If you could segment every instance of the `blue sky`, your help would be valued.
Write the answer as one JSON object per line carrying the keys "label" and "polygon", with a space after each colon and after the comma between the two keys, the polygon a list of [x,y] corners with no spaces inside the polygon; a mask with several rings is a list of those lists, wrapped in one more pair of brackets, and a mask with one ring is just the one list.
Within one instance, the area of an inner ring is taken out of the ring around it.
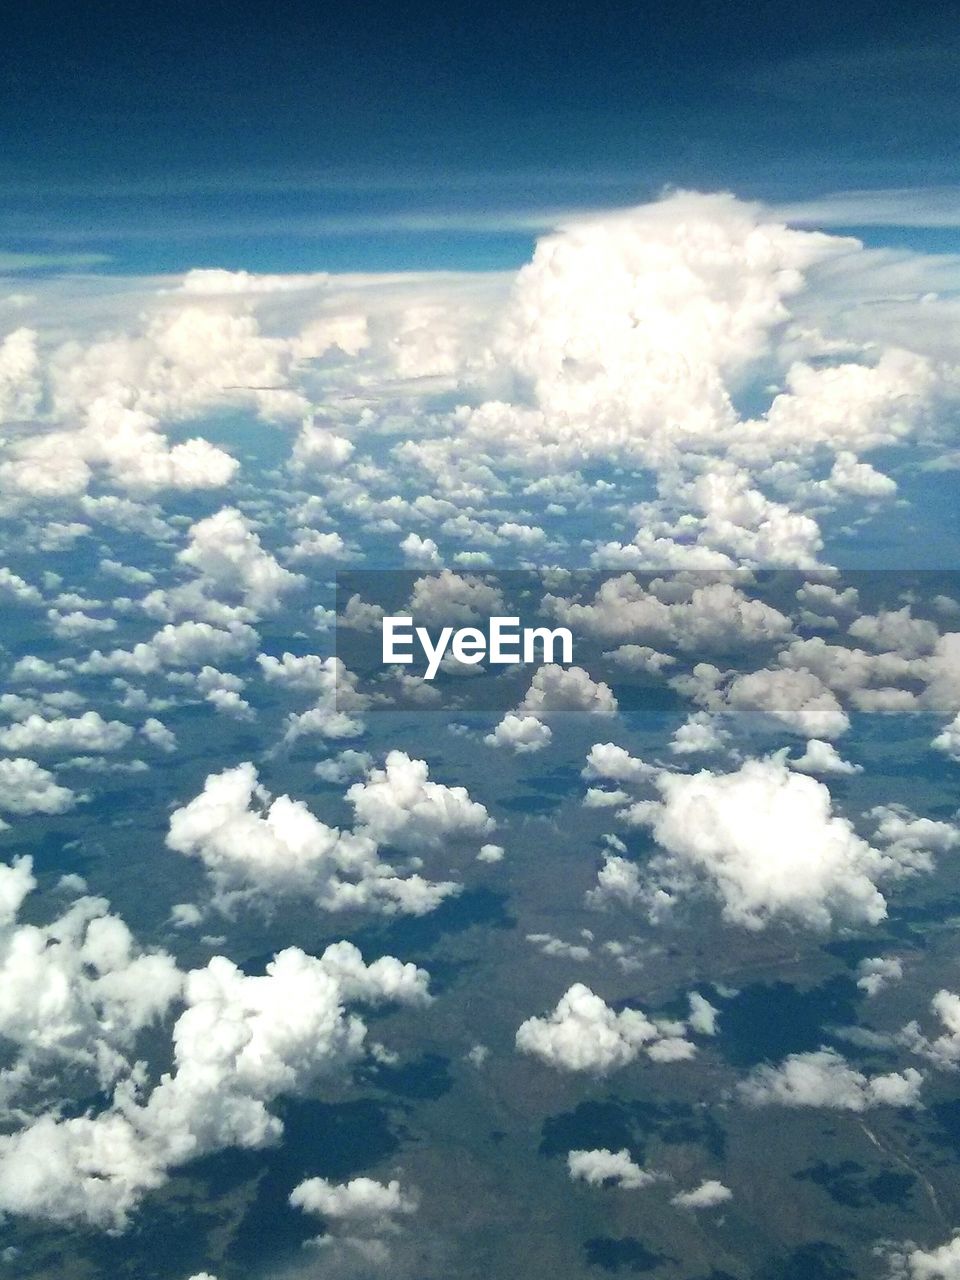
{"label": "blue sky", "polygon": [[[276,270],[518,266],[529,256],[533,229],[548,227],[558,211],[638,203],[668,186],[734,190],[742,197],[790,203],[840,191],[950,187],[957,163],[956,88],[960,51],[949,7],[855,4],[762,5],[585,3],[504,5],[250,3],[80,6],[46,1],[8,15],[2,54],[0,236],[13,252],[110,254],[113,270],[149,272],[212,264]],[[948,228],[925,231],[925,244],[942,245],[957,222],[955,198]],[[873,225],[868,237],[879,244],[896,234]],[[841,212],[857,228],[863,205]],[[903,215],[885,210],[888,225]]]}

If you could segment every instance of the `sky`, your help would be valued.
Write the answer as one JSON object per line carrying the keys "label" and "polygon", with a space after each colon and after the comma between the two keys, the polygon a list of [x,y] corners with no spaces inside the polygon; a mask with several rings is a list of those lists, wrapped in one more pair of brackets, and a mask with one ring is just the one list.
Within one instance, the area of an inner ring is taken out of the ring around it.
{"label": "sky", "polygon": [[[960,741],[960,183],[956,182],[958,42],[950,8],[868,4],[435,6],[177,3],[28,4],[7,15],[0,45],[0,1116],[0,1280],[590,1280],[644,1273],[656,1280],[958,1280],[960,1276],[960,976],[956,951]],[[570,638],[506,664],[468,652],[503,617]],[[443,660],[383,653],[385,617],[409,617]]]}
{"label": "sky", "polygon": [[[734,190],[743,197],[795,203],[844,191],[941,188],[955,185],[958,48],[954,6],[684,4],[680,9],[650,4],[399,5],[242,4],[75,5],[44,2],[19,8],[5,23],[1,120],[6,144],[0,170],[0,226],[13,251],[109,254],[121,271],[174,270],[189,265],[256,266],[263,270],[517,267],[558,212],[640,202],[668,186]],[[839,213],[852,227],[871,219],[862,202]]]}

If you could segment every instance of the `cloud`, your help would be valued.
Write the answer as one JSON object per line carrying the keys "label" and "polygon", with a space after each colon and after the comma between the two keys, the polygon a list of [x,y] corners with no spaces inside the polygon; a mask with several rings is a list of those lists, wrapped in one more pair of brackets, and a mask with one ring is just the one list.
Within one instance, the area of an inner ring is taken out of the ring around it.
{"label": "cloud", "polygon": [[0,465],[0,486],[11,497],[49,499],[83,495],[96,476],[127,490],[146,494],[163,489],[199,490],[223,487],[233,479],[239,466],[232,456],[199,437],[171,446],[154,416],[104,395],[92,400],[84,411],[84,424],[79,429],[46,431],[12,440]]}
{"label": "cloud", "polygon": [[83,662],[73,664],[79,673],[92,675],[115,674],[138,676],[155,674],[166,667],[181,668],[223,661],[228,658],[244,656],[256,645],[258,637],[253,628],[241,622],[232,622],[223,627],[216,627],[207,622],[190,620],[177,624],[169,623],[156,632],[149,641],[138,643],[128,650],[116,649],[106,652],[94,649]]}
{"label": "cloud", "polygon": [[890,984],[901,981],[903,974],[902,962],[895,957],[872,957],[861,960],[857,967],[857,987],[862,990],[871,998],[877,995]]}
{"label": "cloud", "polygon": [[578,983],[570,987],[551,1014],[545,1018],[532,1017],[520,1025],[516,1034],[516,1047],[522,1052],[536,1056],[549,1065],[567,1071],[588,1072],[599,1077],[630,1064],[643,1052],[656,1061],[674,1061],[692,1057],[696,1051],[695,1045],[683,1037],[684,1024],[661,1025],[651,1020],[639,1010],[626,1008],[617,1013],[585,985]]}
{"label": "cloud", "polygon": [[425,761],[413,759],[404,752],[395,750],[387,754],[384,769],[373,769],[364,781],[354,783],[346,792],[346,799],[353,806],[360,831],[376,842],[415,852],[438,847],[452,837],[472,839],[481,837],[494,830],[495,824],[483,805],[471,799],[464,787],[450,787],[431,781]]}
{"label": "cloud", "polygon": [[[632,573],[607,578],[597,590],[591,602],[583,603],[548,594],[544,599],[544,611],[588,634],[607,641],[651,640],[687,651],[722,650],[787,638],[791,630],[789,618],[765,602],[751,598],[729,581],[703,582],[703,575],[684,576],[680,574],[643,583]],[[661,657],[656,663],[657,669],[676,659]]]}
{"label": "cloud", "polygon": [[682,1192],[672,1197],[671,1203],[678,1207],[696,1210],[715,1207],[732,1199],[732,1192],[724,1184],[717,1180],[706,1180],[696,1188],[688,1192]]}
{"label": "cloud", "polygon": [[766,669],[735,677],[724,694],[724,710],[730,715],[747,715],[756,719],[769,721],[798,735],[831,739],[849,730],[850,722],[835,694],[812,672],[802,669]]}
{"label": "cloud", "polygon": [[21,814],[41,813],[48,814],[61,814],[73,808],[79,798],[72,790],[57,783],[53,774],[30,759],[21,757],[9,759],[0,759],[0,810],[10,813]]}
{"label": "cloud", "polygon": [[805,750],[799,757],[788,760],[790,767],[801,772],[813,774],[848,776],[863,772],[863,766],[843,759],[831,743],[818,739],[812,739],[807,742]]}
{"label": "cloud", "polygon": [[931,1000],[931,1010],[940,1020],[945,1030],[941,1035],[931,1040],[922,1034],[916,1021],[910,1023],[902,1030],[900,1039],[914,1051],[923,1056],[942,1069],[954,1070],[960,1067],[960,995],[942,988]]}
{"label": "cloud", "polygon": [[[379,807],[390,814],[375,830],[342,831],[318,820],[303,803],[285,795],[274,798],[259,784],[256,768],[249,762],[208,777],[202,793],[171,815],[167,844],[173,851],[200,859],[211,876],[218,902],[224,906],[241,899],[268,907],[277,898],[304,895],[328,911],[360,908],[421,914],[434,909],[443,898],[459,890],[453,882],[432,883],[418,874],[398,870],[380,859],[376,837],[393,824],[402,829],[404,823],[399,814],[405,799],[417,801],[408,791],[387,801],[378,793]],[[424,820],[433,839],[446,830],[442,816],[445,788],[436,788],[440,795],[433,803],[442,813],[430,812]],[[414,827],[424,817],[412,813],[407,817]],[[371,817],[379,810],[376,799],[370,806]]]}
{"label": "cloud", "polygon": [[915,1069],[909,1067],[902,1072],[869,1077],[851,1067],[842,1056],[832,1049],[823,1048],[815,1052],[790,1055],[778,1067],[760,1066],[738,1087],[743,1100],[754,1107],[774,1104],[794,1107],[819,1107],[860,1113],[880,1104],[903,1108],[918,1106],[923,1075]]}
{"label": "cloud", "polygon": [[0,1139],[0,1209],[61,1223],[83,1222],[95,1227],[123,1230],[145,1194],[165,1183],[170,1169],[198,1156],[229,1147],[258,1148],[281,1139],[283,1123],[268,1107],[281,1095],[303,1093],[325,1077],[341,1075],[365,1054],[366,1026],[347,1005],[391,1001],[420,1005],[428,1000],[426,973],[386,956],[366,966],[356,948],[345,942],[333,944],[317,959],[293,947],[277,954],[262,975],[246,975],[222,955],[185,975],[183,994],[184,1007],[172,1030],[173,1065],[142,1101],[134,1076],[120,1085],[110,1106],[96,1113],[66,1118],[45,1114]]}
{"label": "cloud", "polygon": [[506,714],[491,733],[484,737],[484,742],[488,745],[496,747],[505,747],[519,754],[536,752],[546,747],[552,739],[552,730],[533,715],[522,716],[512,712]]}
{"label": "cloud", "polygon": [[649,865],[649,890],[666,894],[669,900],[700,889],[721,900],[725,920],[756,931],[777,918],[824,930],[836,919],[875,924],[886,916],[886,905],[876,881],[894,865],[858,836],[849,821],[832,813],[830,791],[814,779],[791,772],[778,758],[747,761],[735,773],[717,774],[705,770],[693,775],[661,773],[656,782],[662,799],[635,807],[637,819],[648,824],[664,853],[654,858]]}
{"label": "cloud", "polygon": [[416,1198],[402,1192],[398,1179],[383,1184],[367,1177],[359,1177],[342,1184],[335,1184],[324,1178],[314,1177],[299,1183],[288,1198],[291,1206],[327,1219],[357,1221],[381,1226],[395,1215],[413,1213],[417,1206]]}
{"label": "cloud", "polygon": [[539,241],[532,262],[517,275],[513,301],[494,346],[495,357],[532,390],[534,408],[526,409],[490,401],[467,418],[467,431],[514,442],[550,454],[617,454],[650,459],[681,442],[691,445],[728,433],[737,424],[728,384],[766,352],[775,331],[787,319],[786,299],[802,287],[804,268],[850,247],[845,242],[763,221],[760,209],[726,197],[679,193],[656,203],[579,222]]}
{"label": "cloud", "polygon": [[953,1239],[933,1249],[925,1250],[917,1247],[903,1253],[895,1252],[891,1258],[892,1268],[891,1274],[897,1280],[960,1280],[960,1235],[956,1235]]}
{"label": "cloud", "polygon": [[544,722],[562,714],[584,714],[605,717],[615,716],[618,702],[607,684],[594,681],[583,668],[576,666],[562,667],[553,663],[539,668],[518,708],[520,715],[532,715]]}
{"label": "cloud", "polygon": [[25,1087],[34,1072],[41,1076],[55,1066],[81,1068],[92,1073],[103,1088],[129,1068],[125,1055],[134,1047],[137,1032],[161,1018],[181,990],[182,977],[172,957],[163,952],[140,951],[123,921],[109,913],[105,899],[79,896],[60,917],[45,925],[18,922],[19,909],[36,886],[29,857],[0,867],[0,1034],[21,1051],[15,1065],[0,1074],[5,1096]]}
{"label": "cloud", "polygon": [[235,508],[228,507],[190,526],[188,545],[177,555],[180,562],[197,571],[204,587],[215,597],[225,596],[229,600],[237,600],[256,613],[273,611],[278,607],[284,594],[303,583],[302,577],[285,569],[262,546],[249,521]]}
{"label": "cloud", "polygon": [[119,721],[105,721],[99,712],[89,710],[78,717],[70,718],[47,719],[37,714],[29,715],[22,721],[0,732],[0,747],[9,751],[24,751],[46,753],[98,753],[119,751],[131,740],[133,729]]}
{"label": "cloud", "polygon": [[614,1152],[605,1148],[590,1150],[572,1150],[568,1153],[567,1162],[570,1175],[573,1180],[581,1180],[593,1186],[611,1185],[630,1190],[640,1189],[657,1181],[657,1175],[646,1171],[634,1162],[627,1148]]}

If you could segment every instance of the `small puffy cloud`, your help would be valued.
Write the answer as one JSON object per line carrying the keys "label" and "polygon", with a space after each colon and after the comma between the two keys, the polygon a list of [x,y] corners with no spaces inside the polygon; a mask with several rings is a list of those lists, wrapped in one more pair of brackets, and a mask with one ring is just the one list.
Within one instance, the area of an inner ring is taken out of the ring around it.
{"label": "small puffy cloud", "polygon": [[522,716],[511,712],[506,714],[491,733],[485,736],[484,741],[488,746],[505,747],[520,754],[536,752],[546,747],[552,739],[552,730],[533,715]]}
{"label": "small puffy cloud", "polygon": [[769,721],[791,732],[809,737],[830,739],[845,733],[851,723],[835,695],[813,672],[801,669],[768,669],[737,676],[726,691],[724,708],[728,714],[743,714]]}
{"label": "small puffy cloud", "polygon": [[952,721],[945,726],[933,739],[931,743],[932,748],[945,754],[954,760],[960,762],[960,711]]}
{"label": "small puffy cloud", "polygon": [[131,740],[133,729],[119,721],[105,721],[99,712],[90,710],[77,717],[64,717],[56,719],[47,719],[38,714],[29,715],[22,721],[0,732],[0,745],[4,750],[46,753],[98,753],[119,751]]}
{"label": "small puffy cloud", "polygon": [[725,919],[751,929],[762,929],[773,917],[826,929],[836,918],[875,924],[886,915],[886,904],[875,880],[891,867],[889,861],[859,837],[848,820],[833,814],[829,790],[819,781],[790,771],[778,758],[746,761],[739,770],[723,775],[704,770],[694,775],[662,773],[656,781],[662,799],[633,807],[638,819],[648,824],[665,854],[650,861],[651,890],[680,895],[699,886],[721,901]]}
{"label": "small puffy cloud", "polygon": [[892,1267],[891,1274],[892,1280],[960,1280],[960,1233],[951,1240],[944,1244],[929,1250],[908,1247],[906,1252],[894,1252],[891,1258]]}
{"label": "small puffy cloud", "polygon": [[72,790],[57,783],[54,775],[30,759],[21,757],[9,759],[0,759],[0,810],[8,813],[23,814],[39,813],[50,814],[64,813],[73,807],[78,798]]}
{"label": "small puffy cloud", "polygon": [[25,606],[41,604],[43,599],[41,592],[7,567],[0,567],[0,597],[7,601]]}
{"label": "small puffy cloud", "polygon": [[178,555],[178,561],[198,572],[204,585],[216,599],[224,596],[229,600],[237,600],[256,613],[272,611],[278,607],[284,594],[303,583],[302,577],[283,568],[271,554],[265,550],[250,523],[237,508],[226,507],[215,514],[193,524],[190,529],[188,545]]}
{"label": "small puffy cloud", "polygon": [[671,1198],[671,1203],[678,1207],[696,1210],[711,1208],[727,1202],[732,1199],[732,1192],[721,1182],[717,1180],[706,1180],[693,1190],[679,1193]]}
{"label": "small puffy cloud", "polygon": [[351,442],[328,428],[317,425],[314,420],[305,420],[292,449],[289,465],[291,470],[299,474],[305,473],[322,475],[343,465],[352,455],[354,447]]}
{"label": "small puffy cloud", "polygon": [[339,1274],[339,1264],[345,1263],[347,1272],[353,1273],[352,1262],[359,1266],[363,1275],[382,1270],[390,1259],[389,1242],[400,1234],[402,1219],[415,1212],[418,1206],[418,1196],[402,1189],[398,1179],[383,1183],[367,1177],[355,1178],[346,1183],[336,1184],[324,1178],[314,1177],[301,1182],[290,1195],[289,1202],[294,1208],[323,1217],[325,1233],[309,1242],[315,1247],[322,1247],[326,1261]]}
{"label": "small puffy cloud", "polygon": [[804,773],[826,775],[849,776],[863,772],[863,766],[843,759],[832,744],[821,739],[809,739],[802,755],[788,761],[791,768]]}
{"label": "small puffy cloud", "polygon": [[177,739],[175,733],[156,718],[151,717],[145,720],[141,728],[141,733],[151,745],[166,753],[173,753],[177,748]]}
{"label": "small puffy cloud", "polygon": [[[243,899],[269,905],[274,898],[308,896],[327,909],[367,908],[423,914],[459,888],[451,883],[433,883],[414,873],[407,875],[379,859],[376,839],[368,832],[341,831],[318,820],[303,803],[284,796],[274,798],[259,784],[257,770],[248,763],[208,777],[202,793],[172,814],[166,844],[176,852],[199,858],[210,874],[220,903]],[[447,829],[434,811],[425,819],[434,839]],[[409,793],[391,799],[398,809]],[[443,787],[435,804],[443,810]],[[379,797],[385,811],[389,806],[383,796]]]}
{"label": "small puffy cloud", "polygon": [[613,743],[597,743],[592,746],[588,754],[586,763],[581,775],[588,779],[600,779],[627,783],[638,782],[658,774],[659,770],[639,759],[631,756],[626,749]]}
{"label": "small puffy cloud", "polygon": [[675,754],[690,754],[714,752],[722,749],[728,735],[708,713],[698,712],[688,717],[687,721],[676,730],[669,745],[670,751]]}
{"label": "small puffy cloud", "polygon": [[330,1219],[378,1223],[395,1215],[413,1213],[417,1206],[416,1198],[402,1191],[398,1179],[383,1184],[367,1177],[359,1177],[342,1184],[335,1184],[324,1178],[316,1177],[301,1182],[290,1195],[289,1202],[295,1208]]}
{"label": "small puffy cloud", "polygon": [[400,543],[400,549],[406,565],[417,568],[430,568],[439,567],[441,563],[438,546],[434,540],[428,537],[424,538],[411,531]]}
{"label": "small puffy cloud", "polygon": [[901,1033],[901,1040],[915,1052],[930,1060],[934,1065],[942,1069],[955,1070],[960,1066],[960,995],[942,988],[931,1000],[931,1010],[939,1019],[944,1028],[943,1032],[932,1040],[922,1034],[916,1021],[908,1024]]}
{"label": "small puffy cloud", "polygon": [[296,529],[294,542],[282,552],[290,562],[296,563],[307,561],[329,559],[334,560],[343,558],[347,551],[347,546],[340,534],[333,531],[323,532],[313,529]]}
{"label": "small puffy cloud", "polygon": [[617,711],[617,701],[608,685],[602,682],[595,682],[584,669],[578,666],[563,667],[556,664],[545,664],[537,670],[525,695],[517,709],[517,716],[532,716],[544,722],[562,714],[584,714],[611,718]]}
{"label": "small puffy cloud", "polygon": [[444,568],[439,572],[418,578],[413,585],[407,611],[414,619],[415,625],[467,625],[485,621],[491,617],[504,615],[505,607],[502,594],[498,588],[473,575],[461,575]]}
{"label": "small puffy cloud", "polygon": [[[763,601],[752,599],[728,581],[702,582],[693,574],[688,581],[683,574],[643,583],[630,573],[606,578],[591,601],[586,604],[547,594],[543,609],[580,632],[608,641],[655,641],[689,651],[722,650],[784,639],[790,632],[790,619]],[[625,643],[616,652],[621,662],[658,670],[673,661],[642,644]]]}
{"label": "small puffy cloud", "polygon": [[895,957],[872,957],[861,960],[857,967],[857,986],[870,997],[878,995],[885,987],[902,979],[903,975],[902,961]]}
{"label": "small puffy cloud", "polygon": [[220,662],[247,654],[256,646],[258,635],[248,624],[233,621],[225,627],[212,626],[209,622],[188,620],[177,624],[168,623],[155,633],[151,640],[134,645],[131,650],[117,649],[107,651],[93,650],[84,661],[74,665],[81,674],[142,676],[154,674],[166,667],[182,668]]}
{"label": "small puffy cloud", "polygon": [[568,1154],[567,1161],[570,1177],[574,1180],[580,1180],[594,1186],[609,1185],[631,1190],[643,1188],[658,1180],[657,1175],[646,1171],[634,1162],[626,1148],[616,1152],[603,1148],[590,1150],[571,1150]]}
{"label": "small puffy cloud", "polygon": [[106,394],[95,398],[85,407],[83,424],[79,429],[44,432],[13,441],[0,465],[0,486],[15,496],[45,499],[82,496],[97,474],[129,491],[150,492],[167,488],[186,490],[220,488],[232,481],[238,469],[237,460],[199,436],[171,447],[152,414],[129,406]]}
{"label": "small puffy cloud", "polygon": [[759,1106],[775,1104],[793,1107],[815,1107],[862,1112],[875,1106],[912,1107],[919,1105],[919,1092],[924,1077],[915,1068],[907,1068],[901,1073],[891,1073],[869,1077],[849,1065],[842,1055],[831,1049],[823,1048],[815,1052],[790,1055],[779,1066],[760,1065],[739,1087],[741,1098],[750,1105]]}
{"label": "small puffy cloud", "polygon": [[391,751],[387,755],[383,769],[372,769],[365,781],[352,784],[345,796],[354,809],[359,830],[378,843],[414,851],[438,847],[451,837],[473,838],[487,835],[496,825],[483,805],[471,799],[464,787],[449,787],[430,780],[427,762],[413,759],[402,751]]}
{"label": "small puffy cloud", "polygon": [[551,1014],[544,1018],[533,1017],[521,1024],[516,1034],[516,1046],[521,1052],[533,1055],[550,1065],[562,1070],[587,1072],[602,1076],[631,1063],[643,1052],[656,1061],[671,1061],[692,1057],[696,1051],[694,1045],[683,1037],[683,1024],[663,1029],[639,1010],[627,1008],[617,1013],[585,985],[578,983],[570,987]]}

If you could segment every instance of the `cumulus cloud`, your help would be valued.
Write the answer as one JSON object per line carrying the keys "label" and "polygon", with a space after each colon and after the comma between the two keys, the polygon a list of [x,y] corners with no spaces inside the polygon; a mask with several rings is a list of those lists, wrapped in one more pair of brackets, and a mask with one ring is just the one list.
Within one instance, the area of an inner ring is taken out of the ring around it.
{"label": "cumulus cloud", "polygon": [[960,1068],[960,995],[942,988],[931,1000],[931,1010],[938,1017],[944,1028],[940,1035],[932,1039],[926,1038],[915,1021],[910,1023],[902,1030],[900,1039],[913,1050],[928,1059],[939,1068],[953,1070]]}
{"label": "cumulus cloud", "polygon": [[109,912],[106,900],[85,895],[76,899],[61,916],[46,925],[18,922],[19,910],[36,885],[29,857],[0,867],[0,1034],[21,1050],[17,1063],[0,1074],[4,1093],[24,1087],[33,1072],[43,1072],[55,1064],[85,1069],[105,1087],[129,1067],[125,1056],[133,1046],[138,1032],[161,1017],[179,993],[183,977],[167,953],[140,951],[123,921]]}
{"label": "cumulus cloud", "polygon": [[912,1067],[903,1071],[869,1077],[850,1066],[842,1056],[832,1049],[823,1048],[815,1052],[790,1055],[777,1067],[761,1065],[740,1086],[740,1094],[744,1101],[753,1106],[776,1104],[793,1107],[816,1107],[862,1112],[875,1106],[913,1107],[918,1105],[923,1075]]}
{"label": "cumulus cloud", "polygon": [[747,715],[760,720],[767,720],[797,735],[830,739],[845,733],[851,723],[834,693],[812,672],[802,669],[767,669],[735,677],[725,694],[724,707],[728,714]]}
{"label": "cumulus cloud", "polygon": [[0,759],[0,810],[10,813],[21,814],[41,813],[46,814],[58,814],[66,812],[74,806],[79,798],[72,790],[57,783],[53,774],[29,758]]}
{"label": "cumulus cloud", "polygon": [[892,1280],[958,1280],[960,1276],[960,1233],[944,1244],[928,1250],[909,1246],[903,1251],[894,1250],[890,1256]]}
{"label": "cumulus cloud", "polygon": [[0,732],[0,747],[6,750],[45,753],[98,753],[119,751],[131,740],[133,729],[119,721],[106,721],[98,712],[90,710],[79,716],[48,719],[38,714],[29,715],[22,721]]}
{"label": "cumulus cloud", "polygon": [[283,568],[271,554],[265,550],[249,521],[235,508],[226,507],[214,515],[199,521],[190,527],[188,545],[178,555],[179,561],[197,572],[205,586],[214,597],[237,600],[256,613],[272,611],[277,608],[284,594],[303,583],[301,577]]}
{"label": "cumulus cloud", "polygon": [[465,787],[447,787],[430,780],[427,764],[396,750],[388,753],[383,769],[373,769],[364,781],[352,784],[345,796],[353,807],[360,830],[375,842],[413,851],[438,847],[451,837],[479,838],[493,831],[495,824],[483,805],[471,799]]}
{"label": "cumulus cloud", "polygon": [[876,881],[894,868],[894,859],[888,859],[858,836],[849,821],[833,813],[830,794],[822,782],[791,772],[779,758],[746,761],[737,771],[721,775],[705,770],[693,775],[661,773],[656,782],[662,799],[634,806],[635,818],[648,824],[664,853],[650,861],[649,903],[662,908],[665,902],[701,888],[720,900],[726,920],[756,931],[776,917],[821,929],[840,919],[875,924],[886,915],[886,903]]}
{"label": "cumulus cloud", "polygon": [[626,1008],[617,1013],[585,985],[578,983],[570,987],[551,1014],[544,1018],[532,1017],[521,1024],[516,1034],[516,1046],[521,1052],[530,1054],[561,1070],[581,1072],[602,1076],[632,1063],[642,1052],[655,1061],[667,1062],[691,1058],[696,1052],[695,1045],[684,1037],[684,1024],[655,1022],[638,1010]]}
{"label": "cumulus cloud", "polygon": [[122,1230],[145,1193],[164,1184],[170,1169],[198,1156],[228,1147],[257,1148],[280,1140],[283,1123],[268,1107],[281,1095],[301,1093],[327,1076],[340,1074],[365,1054],[366,1026],[349,1004],[391,1001],[422,1005],[428,998],[425,972],[388,956],[365,965],[356,947],[344,942],[331,945],[318,959],[292,947],[276,955],[262,975],[246,975],[222,955],[184,976],[183,1009],[172,1030],[173,1066],[142,1100],[133,1076],[116,1090],[112,1104],[100,1112],[65,1118],[47,1113],[0,1139],[0,1206],[5,1212]]}
{"label": "cumulus cloud", "polygon": [[843,759],[832,744],[821,739],[812,739],[807,742],[805,751],[798,757],[788,760],[790,767],[801,772],[812,774],[848,776],[863,772],[863,766]]}
{"label": "cumulus cloud", "polygon": [[592,1185],[610,1185],[630,1190],[644,1188],[657,1180],[657,1175],[646,1171],[634,1162],[626,1148],[616,1152],[604,1148],[589,1150],[570,1150],[567,1160],[570,1177],[574,1180],[580,1180]]}
{"label": "cumulus cloud", "polygon": [[[431,839],[455,828],[456,816],[452,812],[445,827],[444,787],[425,794],[393,789],[395,774],[390,783],[375,782],[377,796],[367,805],[376,830],[342,831],[318,820],[303,803],[284,795],[274,798],[259,784],[256,768],[248,763],[208,777],[203,792],[171,815],[167,845],[176,852],[199,858],[211,876],[219,902],[225,905],[240,899],[268,906],[274,898],[293,895],[310,897],[327,910],[364,908],[420,914],[431,910],[459,887],[451,882],[432,882],[380,860],[376,836],[394,824],[401,829],[408,824],[424,823]],[[420,806],[419,814],[403,810],[404,800]]]}
{"label": "cumulus cloud", "polygon": [[861,960],[857,967],[857,986],[871,998],[879,994],[885,987],[901,980],[903,976],[902,962],[897,957],[872,957]]}
{"label": "cumulus cloud", "polygon": [[105,394],[92,400],[85,408],[83,426],[78,429],[47,431],[16,439],[6,450],[6,456],[0,463],[0,487],[12,496],[52,499],[82,495],[95,477],[101,475],[109,482],[126,490],[147,493],[162,489],[199,490],[224,487],[234,478],[239,464],[230,454],[199,437],[172,446],[160,430],[157,418]]}
{"label": "cumulus cloud", "polygon": [[679,1193],[671,1198],[671,1203],[679,1207],[696,1210],[715,1207],[732,1199],[732,1192],[721,1182],[717,1180],[706,1180],[693,1190]]}
{"label": "cumulus cloud", "polygon": [[[730,580],[703,581],[703,575],[656,578],[645,584],[631,573],[606,578],[590,601],[585,603],[548,594],[544,599],[544,610],[581,632],[608,641],[653,641],[688,651],[720,650],[775,641],[787,637],[791,631],[790,618],[763,601],[750,598]],[[636,653],[626,645],[618,651],[637,660],[648,655],[648,646],[639,646]],[[657,670],[674,660],[661,656],[653,660]]]}

